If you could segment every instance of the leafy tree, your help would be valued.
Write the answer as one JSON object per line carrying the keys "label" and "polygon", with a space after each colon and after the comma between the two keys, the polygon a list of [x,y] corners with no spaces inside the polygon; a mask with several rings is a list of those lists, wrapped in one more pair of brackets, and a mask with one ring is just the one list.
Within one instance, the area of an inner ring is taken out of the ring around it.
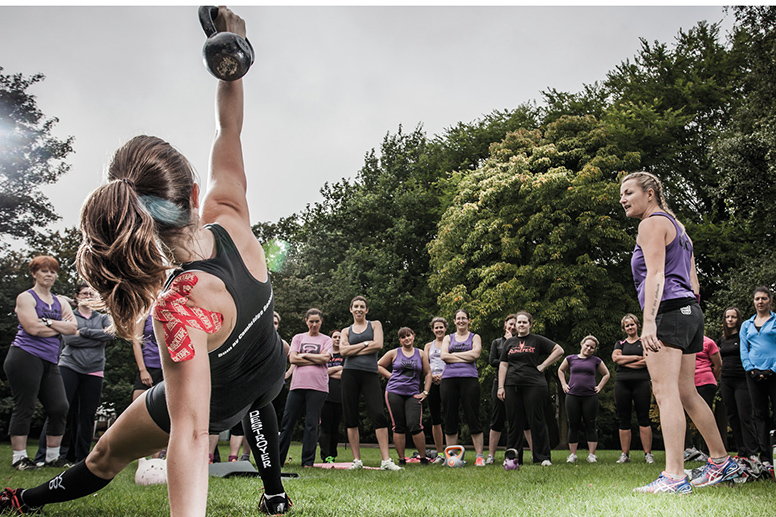
{"label": "leafy tree", "polygon": [[[606,358],[619,331],[619,315],[637,308],[629,265],[634,240],[619,204],[618,170],[633,170],[639,166],[638,153],[623,153],[612,146],[605,125],[591,116],[562,116],[542,130],[520,131],[508,134],[504,141],[491,147],[491,158],[479,169],[460,178],[458,193],[440,221],[438,237],[429,244],[432,272],[430,283],[445,314],[463,306],[472,314],[473,326],[487,344],[507,313],[519,310],[530,311],[536,320],[535,330],[562,344],[568,353],[577,351],[577,344],[584,335],[595,334],[603,344],[600,355]],[[560,440],[565,442],[563,409],[559,401]],[[480,371],[487,371],[484,357],[479,360]],[[481,379],[487,384],[492,377],[491,372]],[[564,395],[558,390],[556,397],[560,402]]]}
{"label": "leafy tree", "polygon": [[70,166],[62,161],[73,151],[73,136],[61,141],[52,135],[52,129],[58,118],[46,119],[37,106],[35,96],[26,91],[33,85],[45,79],[41,73],[26,78],[21,74],[6,75],[0,66],[0,235],[29,238],[42,228],[59,218],[50,203],[40,190],[39,186],[56,182],[61,175],[68,171]]}

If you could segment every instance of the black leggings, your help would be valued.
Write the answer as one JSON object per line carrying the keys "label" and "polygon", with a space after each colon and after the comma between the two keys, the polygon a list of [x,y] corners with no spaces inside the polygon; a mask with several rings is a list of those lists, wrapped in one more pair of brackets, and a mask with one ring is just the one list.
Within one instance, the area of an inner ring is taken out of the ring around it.
{"label": "black leggings", "polygon": [[342,420],[343,411],[341,403],[327,400],[324,404],[321,414],[321,419],[319,427],[319,438],[321,459],[325,461],[327,457],[337,458],[337,445],[339,441],[339,427]]}
{"label": "black leggings", "polygon": [[760,457],[762,461],[773,461],[770,452],[770,443],[769,432],[773,427],[773,423],[771,410],[776,408],[776,375],[771,375],[762,380],[756,381],[747,374],[747,382],[754,412],[754,420],[758,437]]}
{"label": "black leggings", "polygon": [[499,432],[500,434],[504,430],[506,418],[506,410],[504,402],[497,397],[498,389],[497,383],[494,383],[491,395],[491,416],[490,427],[491,431]]}
{"label": "black leggings", "polygon": [[423,410],[421,401],[411,395],[402,395],[385,391],[385,397],[392,424],[392,432],[402,434],[409,432],[411,435],[415,435],[423,431],[422,420],[422,416]]}
{"label": "black leggings", "polygon": [[739,457],[749,457],[758,453],[759,449],[756,430],[752,414],[752,404],[746,378],[734,378],[730,379],[723,377],[720,383],[721,396],[727,411],[727,415],[737,449]]}
{"label": "black leggings", "polygon": [[443,421],[442,416],[442,409],[440,389],[440,384],[433,384],[433,382],[429,390],[429,394],[427,399],[432,426],[435,425],[441,425]]}
{"label": "black leggings", "polygon": [[464,415],[468,424],[470,435],[483,433],[479,419],[479,409],[480,389],[478,377],[453,377],[442,379],[440,390],[441,397],[444,408],[444,431],[446,435],[456,435],[459,431],[459,405],[463,408]]}
{"label": "black leggings", "polygon": [[[279,459],[277,418],[272,405],[268,404],[261,408],[250,407],[242,422],[262,480],[266,494],[275,495],[284,492],[281,477],[281,467]],[[29,506],[41,506],[47,504],[67,501],[86,496],[99,490],[112,481],[97,477],[87,467],[84,460],[54,478],[34,488],[22,491],[22,500]]]}
{"label": "black leggings", "polygon": [[651,389],[649,380],[617,380],[615,383],[615,402],[619,418],[619,430],[630,430],[633,406],[635,409],[639,427],[650,427],[651,424],[649,416],[649,412],[651,400]]}
{"label": "black leggings", "polygon": [[579,443],[579,431],[581,421],[584,421],[587,442],[598,442],[596,423],[599,410],[599,401],[597,395],[579,396],[567,394],[565,398],[566,411],[569,425],[568,434],[568,443]]}
{"label": "black leggings", "polygon": [[49,420],[48,429],[49,436],[62,436],[65,430],[67,415],[69,407],[63,382],[58,365],[39,358],[20,348],[12,345],[9,349],[4,365],[4,369],[12,392],[14,407],[9,426],[9,436],[28,436],[36,400],[40,401],[46,411]]}
{"label": "black leggings", "polygon": [[346,428],[358,428],[360,423],[359,412],[359,396],[363,392],[366,405],[367,414],[376,429],[387,428],[388,424],[384,413],[382,397],[382,389],[379,383],[378,374],[361,370],[343,369],[341,378],[342,402],[345,424]]}
{"label": "black leggings", "polygon": [[550,452],[549,433],[545,417],[545,409],[549,396],[549,390],[547,386],[522,386],[506,385],[505,390],[505,405],[509,430],[508,431],[507,448],[514,448],[521,452],[523,448],[523,433],[525,429],[530,428],[532,432],[532,463],[540,463],[545,460],[550,460]]}

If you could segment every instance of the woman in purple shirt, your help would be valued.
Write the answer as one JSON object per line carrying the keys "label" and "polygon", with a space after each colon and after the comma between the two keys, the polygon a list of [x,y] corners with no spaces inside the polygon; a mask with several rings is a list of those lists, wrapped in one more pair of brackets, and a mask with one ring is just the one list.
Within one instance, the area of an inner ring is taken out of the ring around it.
{"label": "woman in purple shirt", "polygon": [[[580,423],[584,420],[589,453],[586,460],[591,463],[598,462],[595,453],[598,441],[596,423],[599,407],[598,395],[610,378],[610,372],[602,360],[594,355],[599,345],[598,339],[589,334],[581,341],[579,354],[567,356],[561,364],[558,370],[558,376],[562,387],[566,395],[565,402],[569,427],[568,432],[568,438],[570,454],[566,462],[574,464],[577,460],[577,453]],[[597,372],[601,375],[601,379],[596,385],[595,378]],[[566,379],[566,372],[570,373],[568,383]]]}
{"label": "woman in purple shirt", "polygon": [[[422,424],[423,402],[429,394],[432,380],[428,357],[424,351],[414,347],[415,332],[406,326],[397,331],[401,347],[388,351],[378,362],[379,373],[388,380],[385,392],[385,398],[392,424],[394,445],[399,458],[399,465],[403,467],[406,463],[405,452],[405,434],[409,431],[423,464],[428,464],[425,447],[425,437]],[[424,386],[422,392],[419,387],[422,379]],[[390,365],[391,371],[387,370]]]}
{"label": "woman in purple shirt", "polygon": [[49,417],[46,459],[46,465],[57,466],[62,438],[65,428],[68,406],[64,385],[57,365],[60,346],[60,335],[72,335],[76,333],[77,325],[71,307],[64,297],[54,295],[51,291],[59,270],[59,263],[51,256],[37,256],[30,262],[29,269],[34,281],[34,287],[17,295],[15,311],[19,321],[17,334],[8,352],[3,366],[11,388],[14,405],[9,427],[13,455],[12,466],[19,470],[33,470],[37,468],[35,463],[28,458],[26,448],[29,431],[36,400],[40,400]]}
{"label": "woman in purple shirt", "polygon": [[[666,453],[666,468],[656,481],[634,490],[643,493],[690,493],[693,487],[703,487],[736,477],[741,468],[727,455],[712,412],[696,390],[694,382],[695,354],[702,350],[704,325],[703,314],[696,298],[699,292],[692,243],[684,229],[667,207],[662,185],[654,175],[646,172],[635,172],[623,177],[620,202],[627,216],[640,220],[634,253],[631,262],[634,280],[643,314],[642,341],[655,396],[660,410],[660,418]],[[684,471],[683,450],[685,430],[685,410],[707,442],[711,456],[702,473],[690,483]]]}
{"label": "woman in purple shirt", "polygon": [[441,358],[446,364],[442,377],[440,390],[445,416],[444,420],[446,445],[458,445],[458,427],[459,409],[461,405],[468,423],[472,441],[476,452],[475,466],[485,466],[485,459],[483,455],[483,434],[479,419],[479,408],[480,390],[476,362],[481,352],[481,336],[469,331],[470,317],[466,310],[460,309],[455,312],[454,321],[456,332],[445,337],[442,346]]}

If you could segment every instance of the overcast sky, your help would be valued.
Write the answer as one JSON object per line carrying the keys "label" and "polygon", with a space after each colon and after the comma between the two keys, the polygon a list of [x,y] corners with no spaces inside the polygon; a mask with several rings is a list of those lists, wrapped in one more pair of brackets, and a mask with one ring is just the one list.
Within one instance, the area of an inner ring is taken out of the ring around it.
{"label": "overcast sky", "polygon": [[[639,37],[671,43],[680,29],[688,30],[699,21],[722,22],[723,35],[732,25],[732,16],[718,7],[237,7],[233,9],[246,20],[249,38],[257,52],[256,62],[245,79],[246,111],[243,138],[252,221],[275,221],[319,200],[322,184],[356,176],[365,154],[401,125],[408,131],[421,123],[430,137],[459,122],[470,122],[494,110],[512,109],[529,100],[540,100],[540,91],[549,87],[575,92],[587,84],[604,79],[607,72],[639,50]],[[180,148],[204,178],[214,128],[213,103],[216,80],[207,73],[200,58],[204,35],[198,23],[196,7],[0,7],[0,64],[6,73],[43,73],[47,79],[31,88],[45,116],[60,118],[54,134],[75,136],[75,153],[67,158],[73,169],[57,183],[44,189],[63,219],[55,228],[75,225],[84,196],[103,181],[103,170],[114,149],[136,134],[154,134]]]}

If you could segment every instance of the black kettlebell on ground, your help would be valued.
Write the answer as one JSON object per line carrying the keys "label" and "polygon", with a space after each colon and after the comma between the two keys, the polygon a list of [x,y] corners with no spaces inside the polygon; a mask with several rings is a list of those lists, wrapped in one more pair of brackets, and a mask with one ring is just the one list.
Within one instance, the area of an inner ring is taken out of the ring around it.
{"label": "black kettlebell on ground", "polygon": [[219,79],[226,81],[234,81],[241,78],[247,73],[255,58],[253,48],[248,40],[234,33],[228,32],[218,32],[213,21],[218,15],[218,8],[214,6],[200,6],[198,12],[200,23],[207,37],[202,52],[205,65],[212,75]]}

